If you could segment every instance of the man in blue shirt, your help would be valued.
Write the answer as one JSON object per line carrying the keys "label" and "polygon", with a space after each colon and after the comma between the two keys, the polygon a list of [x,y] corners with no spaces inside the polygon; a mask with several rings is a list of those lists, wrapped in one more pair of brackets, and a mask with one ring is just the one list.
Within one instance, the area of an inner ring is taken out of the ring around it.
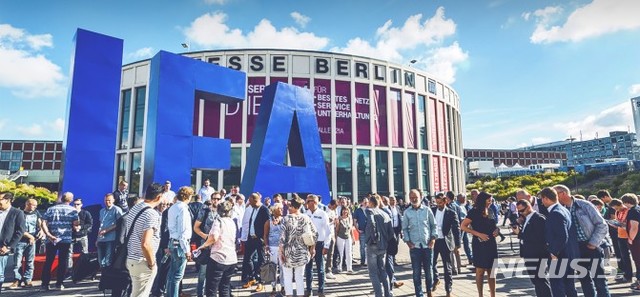
{"label": "man in blue shirt", "polygon": [[97,242],[98,260],[101,267],[106,267],[110,265],[112,260],[112,256],[115,248],[116,232],[115,232],[117,220],[121,218],[123,214],[122,210],[114,204],[115,200],[113,194],[110,193],[104,196],[104,200],[105,208],[100,209],[100,224]]}
{"label": "man in blue shirt", "polygon": [[65,276],[69,259],[69,251],[72,241],[72,229],[80,224],[77,210],[69,205],[73,200],[73,193],[67,192],[62,195],[60,203],[50,207],[44,215],[42,227],[47,238],[46,249],[46,258],[42,274],[42,290],[48,291],[51,278],[51,268],[57,252],[59,259],[59,263],[57,271],[57,280],[55,290],[64,290],[63,283]]}
{"label": "man in blue shirt", "polygon": [[[25,231],[21,240],[17,245],[14,256],[14,263],[16,263],[14,270],[14,274],[16,281],[8,288],[13,289],[18,289],[21,282],[27,288],[32,287],[32,280],[34,268],[35,251],[36,247],[35,242],[42,238],[41,221],[41,217],[37,210],[37,201],[34,199],[28,199],[25,205],[24,213],[25,221]],[[26,266],[21,276],[22,261],[24,255]]]}
{"label": "man in blue shirt", "polygon": [[354,211],[353,215],[355,223],[355,227],[357,228],[359,234],[360,256],[360,266],[366,266],[367,262],[366,261],[366,252],[365,248],[367,240],[365,233],[365,229],[367,222],[367,217],[365,211],[368,206],[368,197],[363,197],[360,201],[360,207]]}
{"label": "man in blue shirt", "polygon": [[432,284],[432,260],[434,243],[437,236],[437,231],[435,219],[433,212],[427,207],[422,204],[420,191],[416,189],[411,189],[409,196],[411,206],[404,211],[402,219],[402,228],[404,236],[403,239],[410,249],[410,255],[415,293],[417,297],[423,297],[422,282],[421,283],[422,276],[421,274],[423,270],[425,274],[426,289],[427,296],[431,296]]}

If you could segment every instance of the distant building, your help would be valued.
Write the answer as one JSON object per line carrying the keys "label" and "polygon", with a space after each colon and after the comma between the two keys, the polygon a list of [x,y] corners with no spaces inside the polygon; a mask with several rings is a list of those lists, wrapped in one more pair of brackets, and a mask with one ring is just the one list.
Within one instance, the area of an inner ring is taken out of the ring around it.
{"label": "distant building", "polygon": [[517,164],[520,166],[527,167],[530,165],[541,164],[565,164],[567,158],[566,153],[559,151],[528,151],[518,150],[496,149],[464,149],[464,159],[467,166],[470,162],[477,161],[492,161],[495,168],[503,164],[511,168]]}
{"label": "distant building", "polygon": [[602,162],[606,159],[619,158],[625,158],[631,160],[636,160],[634,155],[636,139],[636,134],[625,131],[611,131],[608,136],[589,140],[579,141],[572,139],[525,147],[518,150],[533,152],[536,151],[550,151],[565,152],[567,161],[565,165],[574,166],[582,164],[589,164]]}
{"label": "distant building", "polygon": [[[31,184],[48,188],[53,190],[57,190],[59,181],[62,156],[62,141],[39,141],[17,140],[0,140],[0,176],[9,176],[17,181]],[[22,171],[22,175],[18,172]]]}

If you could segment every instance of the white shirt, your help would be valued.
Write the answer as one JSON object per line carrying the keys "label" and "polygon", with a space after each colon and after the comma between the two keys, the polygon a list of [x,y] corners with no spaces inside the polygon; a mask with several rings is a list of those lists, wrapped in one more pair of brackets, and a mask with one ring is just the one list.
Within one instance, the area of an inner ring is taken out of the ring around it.
{"label": "white shirt", "polygon": [[522,228],[521,232],[524,232],[525,229],[528,224],[528,223],[530,219],[536,211],[532,211],[529,215],[526,216],[525,221]]}
{"label": "white shirt", "polygon": [[6,210],[3,210],[5,211],[0,210],[0,232],[2,229],[7,216],[10,209],[10,208]]}
{"label": "white shirt", "polygon": [[442,230],[444,215],[444,209],[441,210],[439,209],[436,210],[435,218],[436,224],[437,238],[440,239],[444,238],[443,232]]}
{"label": "white shirt", "polygon": [[215,192],[215,189],[213,187],[209,186],[208,187],[202,186],[198,193],[199,197],[200,196],[203,203],[210,200],[211,199],[211,195]]}
{"label": "white shirt", "polygon": [[330,238],[332,238],[332,240],[335,236],[335,222],[337,219],[337,214],[335,210],[331,210],[330,208],[327,208],[327,211],[326,211],[329,222],[330,229],[331,233]]}
{"label": "white shirt", "polygon": [[164,203],[173,203],[173,201],[176,195],[174,191],[170,190],[166,192],[165,191],[162,195],[162,199],[166,202]]}
{"label": "white shirt", "polygon": [[[232,209],[232,218],[238,220],[236,221],[241,223],[245,221],[243,220],[245,209],[245,205],[240,205],[234,204],[233,208]],[[243,226],[242,224],[238,224],[239,226]]]}
{"label": "white shirt", "polygon": [[512,213],[517,213],[516,203],[514,202],[510,202],[509,204],[509,208]]}
{"label": "white shirt", "polygon": [[328,217],[326,213],[322,209],[318,208],[313,212],[309,211],[311,210],[306,210],[305,214],[310,217],[312,222],[316,228],[318,233],[318,237],[317,241],[324,242],[324,248],[329,249],[331,241],[331,229]]}
{"label": "white shirt", "polygon": [[178,240],[184,252],[190,251],[189,243],[192,236],[192,232],[191,221],[189,210],[187,204],[181,201],[177,201],[174,205],[169,208],[168,213],[168,225],[167,223],[170,238],[173,239]]}
{"label": "white shirt", "polygon": [[[250,220],[253,215],[255,221],[255,215],[256,217],[258,212],[258,208],[256,208],[254,212],[253,207],[249,205],[248,204],[245,210],[244,206],[240,206],[242,209],[243,214],[248,212],[248,215],[243,215],[238,219],[241,223],[242,228],[241,233],[241,241],[247,241],[251,231],[250,229],[252,229],[249,223]],[[255,236],[255,230],[253,230],[253,233]],[[253,226],[253,220],[252,222],[251,226],[252,224]]]}
{"label": "white shirt", "polygon": [[395,228],[399,226],[398,217],[397,205],[392,207],[390,206],[391,217],[392,221],[392,227]]}

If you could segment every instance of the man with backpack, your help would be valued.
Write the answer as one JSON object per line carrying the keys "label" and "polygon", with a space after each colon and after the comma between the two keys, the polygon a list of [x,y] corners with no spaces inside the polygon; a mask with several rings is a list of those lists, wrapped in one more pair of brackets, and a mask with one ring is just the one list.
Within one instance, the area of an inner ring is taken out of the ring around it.
{"label": "man with backpack", "polygon": [[[205,207],[202,207],[198,213],[193,228],[194,233],[198,236],[198,241],[197,245],[201,246],[206,240],[213,224],[216,221],[221,219],[217,211],[217,208],[222,197],[219,192],[215,192],[210,196],[210,200],[205,203]],[[204,296],[206,276],[206,264],[195,264],[199,266],[198,275],[198,280],[196,292],[198,297]]]}

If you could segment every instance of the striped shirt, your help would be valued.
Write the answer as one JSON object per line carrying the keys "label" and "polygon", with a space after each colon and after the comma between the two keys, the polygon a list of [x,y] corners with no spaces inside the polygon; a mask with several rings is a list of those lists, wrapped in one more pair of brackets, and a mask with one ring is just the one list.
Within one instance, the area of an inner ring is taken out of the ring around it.
{"label": "striped shirt", "polygon": [[61,203],[50,207],[45,213],[43,217],[47,224],[49,231],[54,237],[59,238],[61,243],[72,243],[72,236],[73,222],[79,220],[78,213],[76,209],[67,204],[63,204]]}
{"label": "striped shirt", "polygon": [[[128,243],[128,259],[139,261],[145,259],[142,249],[142,240],[143,234],[146,230],[153,229],[153,234],[151,246],[152,248],[151,254],[153,255],[157,252],[160,240],[160,232],[161,216],[157,211],[152,208],[144,211],[138,218],[134,227]],[[131,208],[125,217],[125,222],[126,232],[128,232],[135,217],[143,208],[149,206],[146,202],[136,204],[136,205]]]}

